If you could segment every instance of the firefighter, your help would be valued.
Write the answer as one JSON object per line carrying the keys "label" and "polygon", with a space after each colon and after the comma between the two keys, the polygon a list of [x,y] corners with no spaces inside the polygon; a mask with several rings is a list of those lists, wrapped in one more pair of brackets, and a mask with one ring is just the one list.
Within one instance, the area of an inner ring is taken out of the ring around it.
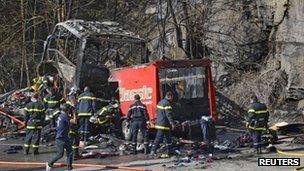
{"label": "firefighter", "polygon": [[69,135],[71,140],[74,157],[77,158],[79,157],[79,146],[80,138],[78,130],[79,128],[79,119],[76,110],[77,101],[76,98],[76,91],[72,90],[74,89],[72,88],[68,95],[68,99],[66,103],[68,108],[67,111],[71,119],[70,122],[70,128]]}
{"label": "firefighter", "polygon": [[24,154],[28,155],[30,147],[32,146],[34,155],[38,155],[39,154],[38,149],[40,140],[41,130],[44,124],[45,116],[45,111],[43,103],[39,101],[39,95],[40,94],[36,93],[31,97],[31,102],[28,103],[25,108],[25,116],[26,132],[25,145],[24,143],[25,149]]}
{"label": "firefighter", "polygon": [[206,150],[209,155],[209,157],[211,157],[214,149],[213,144],[212,144],[216,137],[215,136],[215,127],[214,122],[212,118],[208,113],[204,113],[202,116],[200,121],[201,129],[203,136],[203,140],[206,145],[207,145]]}
{"label": "firefighter", "polygon": [[149,122],[149,120],[147,110],[145,105],[141,102],[140,97],[137,93],[134,97],[135,102],[129,107],[128,115],[127,116],[127,120],[132,123],[131,124],[132,143],[133,147],[132,154],[136,154],[137,139],[138,131],[140,130],[142,133],[144,141],[144,150],[146,155],[148,152],[148,133],[147,129]]}
{"label": "firefighter", "polygon": [[79,131],[81,136],[81,141],[84,141],[84,144],[87,144],[88,139],[91,129],[90,118],[95,112],[95,101],[96,99],[90,91],[90,89],[89,87],[85,87],[83,93],[79,95],[78,100],[77,112],[78,114],[80,125]]}
{"label": "firefighter", "polygon": [[110,133],[114,133],[115,132],[114,127],[111,121],[111,119],[114,119],[115,123],[115,125],[117,125],[120,119],[119,101],[118,103],[118,101],[112,98],[109,104],[109,105],[106,106],[100,109],[95,115],[90,118],[90,122],[98,125],[105,129],[110,131]]}
{"label": "firefighter", "polygon": [[154,143],[152,147],[150,155],[152,155],[152,156],[156,154],[156,151],[159,145],[163,140],[164,136],[166,139],[167,143],[167,147],[168,155],[170,155],[172,151],[171,152],[172,144],[172,137],[171,130],[175,129],[174,128],[174,122],[172,116],[172,108],[171,104],[173,100],[173,93],[170,91],[166,93],[165,98],[160,101],[157,105],[157,116],[155,128],[157,129],[156,139],[155,137]]}
{"label": "firefighter", "polygon": [[255,149],[257,154],[261,154],[261,148],[263,144],[261,139],[262,133],[262,132],[267,130],[268,129],[268,125],[269,113],[266,105],[258,101],[257,97],[254,95],[252,95],[250,99],[251,104],[246,117],[246,126],[249,130],[253,141],[253,145]]}
{"label": "firefighter", "polygon": [[40,92],[42,96],[43,96],[51,91],[52,87],[54,87],[54,77],[52,76],[40,76],[33,79],[33,86],[32,84],[31,89],[35,92]]}
{"label": "firefighter", "polygon": [[48,115],[51,120],[51,124],[50,127],[53,128],[51,127],[55,128],[56,126],[56,121],[57,117],[60,112],[59,107],[60,109],[60,103],[61,105],[64,101],[64,100],[61,94],[54,88],[52,88],[50,92],[43,100],[44,101],[47,112]]}

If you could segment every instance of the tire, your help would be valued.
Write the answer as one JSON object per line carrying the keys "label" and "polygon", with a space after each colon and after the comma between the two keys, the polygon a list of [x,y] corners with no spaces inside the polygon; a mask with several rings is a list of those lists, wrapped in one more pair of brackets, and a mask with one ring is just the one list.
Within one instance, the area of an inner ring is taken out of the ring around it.
{"label": "tire", "polygon": [[123,138],[128,141],[132,140],[131,139],[131,132],[130,125],[127,124],[127,120],[123,120],[122,125],[121,124]]}

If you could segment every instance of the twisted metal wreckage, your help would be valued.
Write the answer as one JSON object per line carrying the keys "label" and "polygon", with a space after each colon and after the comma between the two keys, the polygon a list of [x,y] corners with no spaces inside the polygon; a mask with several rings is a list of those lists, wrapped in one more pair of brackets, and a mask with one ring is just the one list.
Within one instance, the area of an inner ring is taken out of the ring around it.
{"label": "twisted metal wreckage", "polygon": [[[69,20],[56,24],[52,34],[48,36],[44,44],[43,52],[41,60],[37,67],[37,75],[42,76],[49,75],[53,76],[58,75],[56,82],[65,89],[75,86],[81,89],[85,86],[90,86],[93,90],[97,97],[104,99],[109,99],[117,92],[113,86],[117,88],[117,83],[107,82],[110,75],[109,67],[121,67],[129,60],[139,63],[149,62],[145,47],[146,41],[133,33],[120,28],[118,23],[112,22],[85,21],[81,20]],[[28,87],[24,89],[16,90],[0,95],[1,111],[0,124],[1,128],[1,132],[14,131],[23,128],[22,115],[21,110],[29,99],[31,93]]]}

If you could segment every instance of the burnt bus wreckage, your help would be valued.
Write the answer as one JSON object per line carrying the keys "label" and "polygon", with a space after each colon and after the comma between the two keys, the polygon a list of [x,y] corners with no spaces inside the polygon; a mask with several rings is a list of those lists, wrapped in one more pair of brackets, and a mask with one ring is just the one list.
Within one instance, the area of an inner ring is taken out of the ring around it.
{"label": "burnt bus wreckage", "polygon": [[109,68],[114,67],[120,67],[128,64],[124,61],[132,61],[138,63],[148,62],[148,60],[145,49],[145,40],[135,35],[131,32],[124,30],[118,26],[118,23],[112,22],[84,21],[82,20],[70,20],[56,24],[56,25],[52,34],[48,36],[44,44],[44,48],[41,61],[37,68],[38,75],[54,75],[58,74],[66,86],[65,88],[70,88],[74,86],[82,90],[85,86],[89,86],[98,98],[106,99],[110,99],[110,97],[117,96],[117,83],[109,83],[108,80],[110,73]]}
{"label": "burnt bus wreckage", "polygon": [[[82,89],[86,86],[89,86],[97,98],[97,105],[99,109],[108,104],[113,97],[119,99],[121,119],[115,127],[120,130],[124,138],[128,140],[131,138],[129,125],[126,121],[126,117],[129,106],[133,103],[133,98],[135,94],[140,94],[142,101],[147,107],[151,129],[155,129],[157,103],[163,98],[165,92],[170,91],[174,92],[173,117],[176,122],[176,127],[175,132],[184,137],[195,139],[201,139],[200,121],[202,114],[209,114],[215,122],[218,118],[216,110],[215,94],[215,90],[212,79],[211,66],[211,61],[207,59],[185,60],[159,60],[150,62],[146,48],[146,41],[130,32],[122,29],[114,22],[103,22],[76,20],[69,20],[57,24],[52,34],[48,36],[45,42],[42,57],[37,69],[37,76],[51,76],[56,79],[56,83],[61,91],[74,87]],[[14,116],[11,111],[9,105],[5,110]],[[18,129],[21,129],[25,125],[19,124]],[[22,108],[22,106],[13,108]]]}

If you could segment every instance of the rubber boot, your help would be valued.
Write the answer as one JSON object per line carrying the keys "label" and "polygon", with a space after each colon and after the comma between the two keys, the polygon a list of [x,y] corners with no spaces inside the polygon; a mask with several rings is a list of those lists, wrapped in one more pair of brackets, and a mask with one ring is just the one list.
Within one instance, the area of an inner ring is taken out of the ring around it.
{"label": "rubber boot", "polygon": [[24,154],[27,155],[29,154],[29,148],[27,146],[24,151]]}
{"label": "rubber boot", "polygon": [[172,146],[173,145],[167,145],[167,152],[168,156],[172,156],[173,155]]}
{"label": "rubber boot", "polygon": [[149,146],[150,145],[146,144],[144,146],[144,153],[145,155],[149,154]]}
{"label": "rubber boot", "polygon": [[259,154],[262,154],[262,148],[260,147],[258,148]]}
{"label": "rubber boot", "polygon": [[156,156],[156,146],[153,145],[149,155],[152,157]]}
{"label": "rubber boot", "polygon": [[255,150],[256,154],[260,154],[260,152],[258,147],[256,147]]}
{"label": "rubber boot", "polygon": [[74,158],[76,158],[76,159],[80,157],[79,152],[79,150],[78,149],[74,149],[73,153],[74,151]]}
{"label": "rubber boot", "polygon": [[133,143],[132,148],[131,154],[136,155],[137,153],[136,144],[134,144]]}
{"label": "rubber boot", "polygon": [[34,148],[33,155],[39,155],[38,148]]}

